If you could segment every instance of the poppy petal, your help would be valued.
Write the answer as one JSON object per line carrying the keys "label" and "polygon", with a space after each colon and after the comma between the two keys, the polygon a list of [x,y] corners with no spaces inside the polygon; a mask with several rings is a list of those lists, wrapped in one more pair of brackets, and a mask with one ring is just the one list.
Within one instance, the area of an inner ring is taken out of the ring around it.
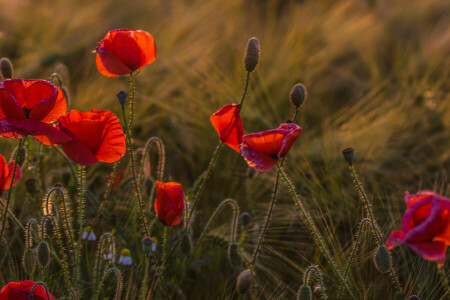
{"label": "poppy petal", "polygon": [[29,119],[20,120],[14,119],[0,119],[0,135],[5,137],[22,138],[25,136],[30,135],[34,137],[42,143],[46,145],[56,145],[65,143],[70,141],[70,137],[66,134],[60,131],[56,128],[48,124],[33,120]]}
{"label": "poppy petal", "polygon": [[277,160],[268,155],[262,153],[248,146],[244,143],[241,146],[240,151],[242,155],[246,161],[249,166],[260,172],[264,172],[272,168],[276,165],[277,161]]}
{"label": "poppy petal", "polygon": [[[9,190],[11,184],[12,176],[14,169],[14,167],[15,161],[13,161],[8,164],[8,175],[6,179],[4,184],[4,188],[5,190]],[[15,179],[13,185],[14,186],[16,185],[19,180],[22,176],[21,168],[18,164],[16,168]]]}
{"label": "poppy petal", "polygon": [[226,105],[219,110],[210,117],[210,121],[217,132],[219,136],[220,140],[237,152],[241,152],[239,146],[242,142],[244,133],[242,121],[239,114],[239,104],[234,104],[230,105]]}
{"label": "poppy petal", "polygon": [[26,118],[25,114],[20,106],[6,89],[1,88],[1,84],[0,86],[0,119],[9,118],[24,119]]}
{"label": "poppy petal", "polygon": [[166,226],[171,226],[178,225],[182,219],[182,215],[184,207],[184,197],[181,185],[179,183],[171,182],[166,183],[158,181],[156,181],[157,192],[156,192],[157,196],[155,200],[154,207],[156,213],[161,223]]}
{"label": "poppy petal", "polygon": [[96,64],[99,72],[104,75],[108,77],[115,77],[115,76],[128,74],[132,72],[119,58],[112,53],[107,50],[103,48],[97,48]]}
{"label": "poppy petal", "polygon": [[64,94],[60,88],[54,87],[54,95],[47,99],[41,101],[33,107],[30,113],[30,119],[38,120],[44,123],[48,123],[55,122],[60,116],[64,115],[67,111],[67,102],[65,98]]}

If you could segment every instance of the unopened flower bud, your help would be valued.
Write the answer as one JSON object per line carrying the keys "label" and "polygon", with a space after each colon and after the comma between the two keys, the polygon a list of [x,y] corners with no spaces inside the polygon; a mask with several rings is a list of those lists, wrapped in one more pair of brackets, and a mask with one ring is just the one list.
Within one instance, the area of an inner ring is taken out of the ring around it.
{"label": "unopened flower bud", "polygon": [[45,268],[48,264],[50,260],[50,251],[47,243],[46,242],[42,242],[38,245],[37,256],[39,265],[43,268]]}
{"label": "unopened flower bud", "polygon": [[18,165],[21,167],[23,164],[25,160],[25,156],[26,152],[25,148],[21,147],[20,149],[16,148],[13,154],[13,156],[12,160],[17,160]]}
{"label": "unopened flower bud", "polygon": [[185,233],[182,237],[180,243],[180,249],[182,253],[186,255],[189,254],[192,248],[192,243],[190,237],[188,233]]}
{"label": "unopened flower bud", "polygon": [[238,275],[237,279],[236,288],[236,292],[239,294],[243,294],[247,293],[250,289],[251,285],[251,274],[249,269],[245,269]]}
{"label": "unopened flower bud", "polygon": [[375,254],[375,263],[376,267],[381,273],[385,273],[388,272],[391,266],[391,255],[389,251],[386,247],[387,246],[383,245],[379,247],[378,248]]}
{"label": "unopened flower bud", "polygon": [[292,89],[290,93],[290,100],[291,104],[295,107],[300,107],[306,99],[307,97],[307,91],[305,87],[302,84],[298,83]]}
{"label": "unopened flower bud", "polygon": [[123,109],[125,105],[127,100],[128,95],[124,90],[120,90],[116,95],[120,104],[122,105],[122,107]]}
{"label": "unopened flower bud", "polygon": [[0,72],[4,79],[11,79],[13,76],[13,65],[11,61],[8,58],[4,57],[0,59]]}
{"label": "unopened flower bud", "polygon": [[260,49],[258,40],[254,37],[253,37],[248,40],[245,57],[244,59],[244,63],[246,71],[251,72],[255,69],[259,61],[259,55]]}
{"label": "unopened flower bud", "polygon": [[309,285],[302,285],[299,290],[298,293],[298,300],[312,300],[312,296],[311,287],[310,289]]}
{"label": "unopened flower bud", "polygon": [[241,214],[240,219],[242,226],[244,229],[249,225],[250,221],[250,214],[247,212],[245,212]]}
{"label": "unopened flower bud", "polygon": [[352,165],[354,160],[354,152],[353,148],[344,148],[346,149],[342,150],[342,153],[346,161],[347,161],[349,165]]}
{"label": "unopened flower bud", "polygon": [[149,255],[151,253],[152,249],[153,240],[149,237],[145,237],[142,241],[143,250],[146,255]]}
{"label": "unopened flower bud", "polygon": [[37,192],[38,187],[36,179],[32,178],[31,178],[27,180],[26,179],[25,184],[26,188],[28,192],[28,193],[33,194]]}

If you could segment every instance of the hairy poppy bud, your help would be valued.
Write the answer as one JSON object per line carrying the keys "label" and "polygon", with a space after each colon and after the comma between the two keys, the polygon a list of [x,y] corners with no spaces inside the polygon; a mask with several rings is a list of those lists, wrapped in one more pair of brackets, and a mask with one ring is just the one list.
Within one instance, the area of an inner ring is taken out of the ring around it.
{"label": "hairy poppy bud", "polygon": [[192,248],[192,243],[190,237],[188,233],[185,233],[182,237],[180,243],[180,249],[182,253],[186,255],[189,254]]}
{"label": "hairy poppy bud", "polygon": [[349,165],[352,165],[354,160],[354,152],[353,148],[344,148],[346,149],[342,150],[342,153],[346,161],[347,161]]}
{"label": "hairy poppy bud", "polygon": [[391,266],[391,255],[389,251],[386,247],[387,246],[383,245],[379,247],[378,248],[375,254],[375,259],[374,259],[376,267],[381,273],[385,273],[388,272]]}
{"label": "hairy poppy bud", "polygon": [[312,298],[312,293],[310,288],[309,285],[302,285],[299,290],[298,293],[298,300],[311,300]]}
{"label": "hairy poppy bud", "polygon": [[8,58],[4,57],[0,59],[0,72],[4,79],[11,79],[13,76],[13,65],[11,61]]}
{"label": "hairy poppy bud", "polygon": [[36,193],[36,192],[38,188],[36,179],[32,178],[31,178],[27,180],[26,179],[25,184],[26,188],[28,192],[28,193],[32,194]]}
{"label": "hairy poppy bud", "polygon": [[151,253],[152,249],[153,240],[149,237],[145,237],[142,241],[143,250],[146,255],[149,255]]}
{"label": "hairy poppy bud", "polygon": [[25,148],[21,147],[20,149],[16,148],[13,154],[13,156],[12,160],[17,160],[18,165],[19,165],[21,168],[25,160],[25,155],[26,153]]}
{"label": "hairy poppy bud", "polygon": [[306,99],[307,95],[307,91],[305,87],[302,84],[298,83],[292,89],[290,93],[290,100],[291,104],[295,107],[300,107]]}
{"label": "hairy poppy bud", "polygon": [[239,252],[239,247],[237,243],[232,243],[229,245],[228,252],[228,259],[230,263],[232,266],[236,266],[240,265],[242,261]]}
{"label": "hairy poppy bud", "polygon": [[248,40],[245,57],[244,59],[244,63],[246,71],[251,72],[254,70],[257,65],[259,61],[259,53],[260,51],[259,44],[258,40],[254,37],[253,37]]}
{"label": "hairy poppy bud", "polygon": [[237,279],[236,288],[236,292],[239,294],[243,294],[247,293],[250,289],[251,285],[251,274],[249,269],[245,269],[238,275]]}
{"label": "hairy poppy bud", "polygon": [[50,251],[47,243],[46,242],[42,242],[38,245],[38,249],[37,256],[39,265],[43,268],[45,268],[48,264],[50,260]]}
{"label": "hairy poppy bud", "polygon": [[247,212],[245,212],[241,214],[240,219],[242,226],[244,229],[249,225],[250,221],[250,214]]}
{"label": "hairy poppy bud", "polygon": [[128,95],[124,90],[120,90],[116,95],[120,104],[121,104],[121,105],[123,109],[125,105],[127,100]]}

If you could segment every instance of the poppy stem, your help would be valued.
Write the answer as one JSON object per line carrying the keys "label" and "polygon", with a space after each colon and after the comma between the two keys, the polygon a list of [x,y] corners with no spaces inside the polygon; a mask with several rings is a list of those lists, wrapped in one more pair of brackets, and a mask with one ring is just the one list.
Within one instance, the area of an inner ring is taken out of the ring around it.
{"label": "poppy stem", "polygon": [[129,112],[130,117],[128,125],[129,128],[132,128],[132,123],[133,125],[134,118],[135,92],[135,78],[133,73],[131,71],[129,80],[131,92],[129,104],[130,114]]}
{"label": "poppy stem", "polygon": [[103,199],[98,210],[97,215],[96,217],[100,217],[100,215],[104,207],[109,199],[111,195],[112,189],[112,187],[115,181],[115,175],[116,177],[117,168],[119,163],[118,161],[114,163],[112,172],[108,181],[107,187],[104,194]]}
{"label": "poppy stem", "polygon": [[[17,225],[24,231],[25,231],[25,228],[20,222],[14,214],[10,209],[8,209],[8,213],[11,219],[12,218],[13,220],[16,224]],[[0,199],[0,203],[4,208],[5,204],[4,201],[2,200],[4,199]]]}
{"label": "poppy stem", "polygon": [[349,287],[347,283],[343,277],[329,251],[326,246],[324,241],[317,228],[313,221],[300,200],[293,185],[290,181],[279,163],[277,161],[277,166],[280,173],[289,188],[292,198],[295,202],[300,211],[300,212],[307,227],[312,235],[315,242],[324,256],[327,260],[338,279],[344,286],[352,298],[356,300],[355,296]]}
{"label": "poppy stem", "polygon": [[309,266],[306,271],[304,277],[304,285],[308,285],[309,277],[310,277],[309,275],[313,269],[316,273],[319,280],[321,291],[322,296],[321,299],[326,300],[327,298],[327,294],[326,296],[323,280],[322,275],[318,267],[313,265],[311,266]]}
{"label": "poppy stem", "polygon": [[294,108],[296,109],[292,120],[294,123],[297,116],[298,116],[299,108],[299,107]]}
{"label": "poppy stem", "polygon": [[243,93],[240,103],[239,109],[239,113],[241,111],[245,98],[247,91],[247,90],[249,83],[250,76],[251,72],[247,72],[246,80]]}
{"label": "poppy stem", "polygon": [[[4,231],[6,226],[6,222],[8,214],[8,210],[11,199],[11,196],[13,192],[13,188],[17,169],[18,165],[18,159],[19,151],[16,151],[16,153],[14,159],[14,165],[11,182],[10,185],[7,198],[6,203],[4,206],[4,210],[2,215],[3,219],[2,222],[2,226],[0,230],[0,241],[4,240],[3,239]],[[22,148],[25,138],[21,138],[23,139],[20,139],[18,149]]]}
{"label": "poppy stem", "polygon": [[79,180],[78,185],[79,183],[78,191],[79,189],[78,210],[78,218],[79,232],[77,244],[77,249],[75,253],[75,258],[76,268],[74,277],[77,284],[79,280],[82,248],[83,223],[84,219],[84,190],[85,170],[84,166],[78,165],[78,176]]}
{"label": "poppy stem", "polygon": [[167,233],[168,227],[166,226],[164,226],[163,236],[162,253],[162,258],[161,267],[163,270],[165,265],[166,251],[167,237]]}
{"label": "poppy stem", "polygon": [[32,287],[30,293],[30,299],[34,299],[34,291],[39,285],[43,287],[45,291],[47,299],[51,299],[49,293],[48,289],[45,283],[41,282],[36,282]]}
{"label": "poppy stem", "polygon": [[143,208],[142,197],[138,180],[137,175],[134,155],[133,146],[130,133],[130,128],[127,122],[125,111],[124,107],[122,107],[122,113],[124,120],[124,124],[126,132],[126,135],[128,147],[127,147],[129,152],[132,170],[132,174],[134,186],[138,202],[138,209],[145,235],[145,236],[149,236],[149,232],[148,227],[143,210]]}
{"label": "poppy stem", "polygon": [[147,255],[145,257],[144,275],[144,276],[142,284],[141,291],[139,297],[139,299],[145,299],[145,297],[147,290],[148,271],[149,267],[149,259]]}

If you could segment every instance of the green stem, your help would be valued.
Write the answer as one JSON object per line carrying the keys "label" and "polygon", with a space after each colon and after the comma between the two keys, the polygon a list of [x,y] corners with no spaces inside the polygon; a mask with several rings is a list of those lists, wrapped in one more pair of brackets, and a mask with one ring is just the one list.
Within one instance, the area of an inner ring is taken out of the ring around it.
{"label": "green stem", "polygon": [[145,256],[145,265],[144,276],[142,284],[141,291],[139,297],[140,300],[144,300],[145,298],[146,293],[147,289],[148,271],[149,267],[149,260],[148,256]]}
{"label": "green stem", "polygon": [[162,251],[162,259],[161,268],[164,269],[165,263],[166,249],[167,237],[167,233],[168,227],[166,226],[164,226],[163,240]]}
{"label": "green stem", "polygon": [[136,169],[134,155],[133,146],[130,134],[130,128],[127,122],[125,111],[124,107],[122,107],[122,113],[124,120],[124,126],[125,126],[128,148],[129,153],[131,162],[133,181],[138,202],[138,209],[141,220],[143,227],[144,232],[146,236],[149,236],[149,232],[148,227],[144,213],[143,208],[142,197],[139,184],[138,182]]}
{"label": "green stem", "polygon": [[79,280],[81,259],[82,247],[82,240],[84,215],[84,191],[85,171],[84,166],[78,165],[79,177],[79,194],[78,205],[79,211],[78,222],[79,228],[78,233],[77,249],[75,255],[75,261],[76,265],[75,276],[74,276],[78,285]]}
{"label": "green stem", "polygon": [[[2,222],[2,226],[0,230],[0,241],[4,240],[3,239],[4,231],[6,226],[6,222],[7,218],[9,205],[11,200],[11,196],[13,192],[13,188],[18,164],[18,157],[19,151],[17,151],[14,160],[14,165],[11,182],[10,185],[6,203],[2,216],[3,218]],[[25,139],[23,137],[21,140],[20,138],[18,149],[22,148],[23,143]]]}
{"label": "green stem", "polygon": [[309,266],[305,274],[304,281],[304,285],[308,285],[308,281],[310,272],[314,270],[317,273],[321,289],[322,299],[324,300],[328,299],[327,298],[325,291],[322,275],[318,267],[316,266]]}
{"label": "green stem", "polygon": [[[12,218],[13,220],[16,224],[17,225],[24,231],[25,231],[25,228],[20,222],[14,214],[10,209],[8,209],[8,213],[11,219]],[[5,204],[2,198],[0,201],[0,203],[4,208],[5,206]]]}
{"label": "green stem", "polygon": [[130,117],[128,125],[129,128],[132,128],[133,123],[134,119],[134,115],[135,97],[135,79],[133,73],[130,73],[130,76],[129,81],[131,92],[130,99],[129,103],[130,101],[129,107],[130,111],[129,113]]}
{"label": "green stem", "polygon": [[282,168],[278,162],[277,164],[278,170],[279,170],[284,180],[287,184],[289,188],[292,197],[300,211],[304,221],[314,238],[315,242],[331,266],[333,271],[353,299],[356,299],[353,293],[344,279],[337,266],[335,262],[325,244],[325,243],[316,226],[304,207],[303,204],[298,197],[294,187],[290,181]]}
{"label": "green stem", "polygon": [[239,109],[239,113],[242,108],[245,98],[247,91],[247,90],[249,83],[250,76],[251,72],[247,72],[246,80],[243,93],[240,103]]}
{"label": "green stem", "polygon": [[32,287],[30,293],[30,299],[33,300],[34,298],[34,291],[38,285],[42,286],[44,288],[46,295],[47,299],[51,299],[49,294],[47,286],[42,282],[36,282]]}
{"label": "green stem", "polygon": [[299,107],[296,107],[296,109],[294,115],[292,119],[292,120],[294,123],[297,116],[299,111]]}

